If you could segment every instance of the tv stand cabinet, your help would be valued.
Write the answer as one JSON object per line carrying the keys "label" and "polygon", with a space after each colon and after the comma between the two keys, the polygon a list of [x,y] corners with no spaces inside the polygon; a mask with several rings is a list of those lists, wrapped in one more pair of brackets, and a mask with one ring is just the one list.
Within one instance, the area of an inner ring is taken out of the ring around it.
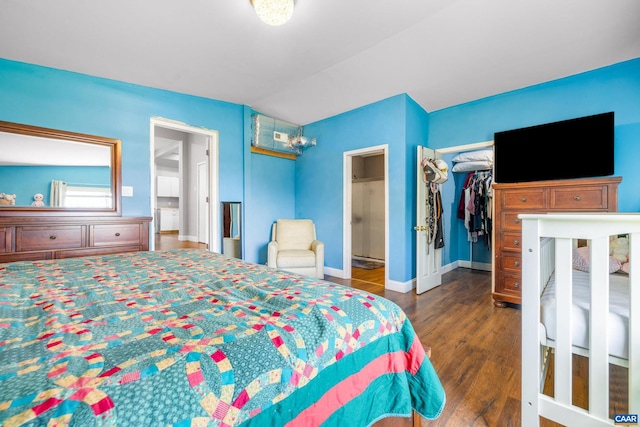
{"label": "tv stand cabinet", "polygon": [[517,215],[522,213],[595,212],[616,212],[618,203],[617,189],[622,177],[609,177],[605,178],[596,178],[532,182],[511,184],[492,184],[494,205],[493,226],[494,258],[493,269],[493,299],[496,306],[504,307],[508,303],[521,304],[522,284],[521,255],[521,222]]}

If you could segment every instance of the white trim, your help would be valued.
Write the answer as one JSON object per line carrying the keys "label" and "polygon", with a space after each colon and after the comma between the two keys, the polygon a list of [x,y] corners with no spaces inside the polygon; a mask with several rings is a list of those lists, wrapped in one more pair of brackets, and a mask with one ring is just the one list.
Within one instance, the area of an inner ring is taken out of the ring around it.
{"label": "white trim", "polygon": [[[155,127],[159,127],[181,131],[186,133],[203,135],[208,136],[209,164],[209,175],[210,179],[209,194],[209,211],[210,216],[209,239],[209,250],[216,252],[221,252],[219,202],[219,136],[218,131],[204,128],[191,126],[184,123],[169,119],[158,117],[151,117],[150,122],[150,175],[151,212],[154,212],[155,204],[155,162],[154,153]],[[155,250],[154,238],[150,237],[150,250]],[[154,217],[150,226],[151,236],[154,236]]]}
{"label": "white trim", "polygon": [[411,280],[406,282],[401,282],[392,280],[388,280],[388,282],[385,289],[403,293],[409,292],[415,289],[416,283],[416,279]]}
{"label": "white trim", "polygon": [[459,263],[461,262],[458,260],[459,261],[455,261],[446,265],[443,265],[441,269],[441,273],[444,275],[446,273],[456,269],[456,268],[460,267]]}
{"label": "white trim", "polygon": [[491,263],[486,263],[476,262],[464,260],[458,260],[458,267],[467,268],[477,270],[489,271],[490,273],[492,270]]}
{"label": "white trim", "polygon": [[352,244],[351,234],[352,198],[352,157],[368,154],[383,154],[384,160],[384,181],[385,231],[385,279],[384,277],[385,288],[389,288],[390,283],[389,277],[389,191],[388,144],[379,145],[343,152],[343,263],[342,278],[347,279],[351,279],[351,266]]}
{"label": "white trim", "polygon": [[344,272],[342,269],[338,269],[324,266],[324,274],[330,276],[344,279]]}

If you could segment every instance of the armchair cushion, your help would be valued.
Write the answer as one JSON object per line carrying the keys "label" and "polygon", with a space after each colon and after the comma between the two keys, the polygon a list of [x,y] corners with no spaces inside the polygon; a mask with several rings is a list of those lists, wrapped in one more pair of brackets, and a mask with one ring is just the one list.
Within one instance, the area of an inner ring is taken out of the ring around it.
{"label": "armchair cushion", "polygon": [[277,257],[277,264],[278,268],[284,268],[315,267],[316,263],[316,253],[310,250],[298,249],[292,250],[279,250]]}
{"label": "armchair cushion", "polygon": [[312,220],[304,219],[295,220],[285,219],[280,219],[272,226],[272,239],[268,245],[268,267],[277,268],[324,279],[324,244],[316,239],[315,225]]}
{"label": "armchair cushion", "polygon": [[315,226],[311,220],[305,219],[297,220],[282,219],[277,220],[272,239],[278,242],[280,250],[297,249],[301,249],[310,250],[311,242],[316,239]]}

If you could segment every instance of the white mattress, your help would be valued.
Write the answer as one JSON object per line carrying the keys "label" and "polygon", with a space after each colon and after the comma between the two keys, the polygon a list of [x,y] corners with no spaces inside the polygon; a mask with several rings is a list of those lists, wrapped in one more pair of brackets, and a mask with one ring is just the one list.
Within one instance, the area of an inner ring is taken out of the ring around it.
{"label": "white mattress", "polygon": [[[609,338],[609,347],[610,355],[628,360],[629,302],[629,279],[628,275],[616,273],[609,275],[610,291]],[[588,311],[590,306],[589,273],[576,270],[573,271],[572,345],[588,349],[589,337]],[[541,321],[546,330],[547,338],[555,342],[556,327],[555,313],[555,273],[550,278],[541,297]]]}

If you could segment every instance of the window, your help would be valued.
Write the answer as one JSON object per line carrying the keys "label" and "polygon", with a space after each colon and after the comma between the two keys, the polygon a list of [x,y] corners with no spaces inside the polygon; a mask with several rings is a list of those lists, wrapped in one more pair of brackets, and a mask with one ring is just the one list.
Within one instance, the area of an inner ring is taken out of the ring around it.
{"label": "window", "polygon": [[75,187],[68,184],[66,191],[64,206],[66,207],[79,208],[112,208],[111,204],[112,196],[110,188],[84,187]]}

